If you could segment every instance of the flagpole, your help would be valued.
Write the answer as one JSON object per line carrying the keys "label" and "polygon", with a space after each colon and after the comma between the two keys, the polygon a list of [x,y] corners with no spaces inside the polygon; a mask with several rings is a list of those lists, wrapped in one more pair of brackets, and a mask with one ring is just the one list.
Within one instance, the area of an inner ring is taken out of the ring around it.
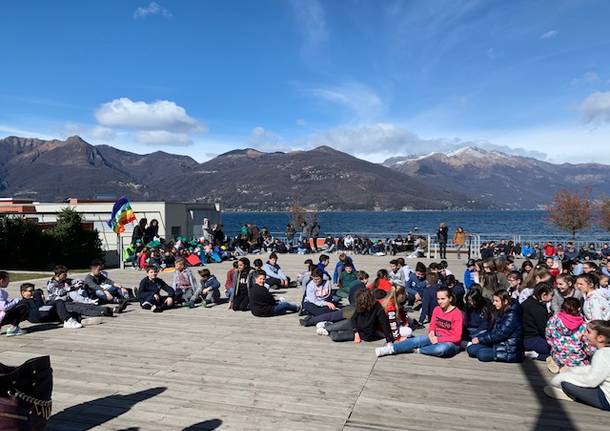
{"label": "flagpole", "polygon": [[117,248],[119,263],[119,267],[120,269],[124,269],[124,262],[122,258],[122,253],[123,249],[122,244],[122,236],[119,234],[117,234]]}

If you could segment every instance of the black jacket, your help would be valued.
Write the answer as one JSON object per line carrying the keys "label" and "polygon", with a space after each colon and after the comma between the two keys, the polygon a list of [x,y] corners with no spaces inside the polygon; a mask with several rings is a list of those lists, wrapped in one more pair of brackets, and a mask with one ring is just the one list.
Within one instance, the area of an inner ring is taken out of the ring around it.
{"label": "black jacket", "polygon": [[250,288],[248,293],[250,310],[254,316],[263,317],[268,317],[273,315],[273,311],[276,304],[276,300],[266,287],[257,285],[255,282]]}
{"label": "black jacket", "polygon": [[549,318],[549,313],[546,304],[539,302],[535,297],[531,296],[521,304],[523,311],[523,317],[524,337],[534,337],[539,336],[544,338],[546,326]]}
{"label": "black jacket", "polygon": [[149,300],[154,294],[159,294],[162,289],[169,297],[174,297],[174,289],[168,285],[165,281],[159,278],[152,280],[146,276],[145,278],[141,280],[138,291],[138,298],[141,304]]}
{"label": "black jacket", "polygon": [[374,341],[378,339],[377,333],[382,332],[387,342],[393,342],[394,340],[391,332],[388,318],[382,306],[377,301],[371,310],[364,312],[355,312],[351,319],[353,330],[357,331],[363,341]]}

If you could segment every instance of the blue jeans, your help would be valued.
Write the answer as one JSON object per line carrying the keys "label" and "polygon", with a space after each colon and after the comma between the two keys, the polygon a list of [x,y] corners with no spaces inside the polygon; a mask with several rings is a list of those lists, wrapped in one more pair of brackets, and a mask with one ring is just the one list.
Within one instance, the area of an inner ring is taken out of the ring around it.
{"label": "blue jeans", "polygon": [[298,307],[297,305],[286,302],[278,302],[275,306],[273,311],[273,315],[275,316],[284,314],[289,311],[296,312],[298,311]]}
{"label": "blue jeans", "polygon": [[400,342],[393,344],[394,353],[398,354],[401,353],[408,353],[412,352],[417,348],[421,354],[445,358],[453,357],[460,351],[460,347],[452,343],[443,342],[443,343],[432,344],[428,337],[429,336],[416,336]]}
{"label": "blue jeans", "polygon": [[467,352],[471,358],[476,358],[482,362],[491,362],[495,360],[494,352],[492,347],[487,346],[479,344],[472,344],[467,348]]}
{"label": "blue jeans", "polygon": [[[119,289],[117,287],[113,286],[105,290],[101,289],[95,291],[95,294],[99,300],[99,303],[102,304],[117,302],[117,298],[120,297]],[[110,293],[113,298],[112,300],[108,300],[108,299],[105,292],[106,292]]]}

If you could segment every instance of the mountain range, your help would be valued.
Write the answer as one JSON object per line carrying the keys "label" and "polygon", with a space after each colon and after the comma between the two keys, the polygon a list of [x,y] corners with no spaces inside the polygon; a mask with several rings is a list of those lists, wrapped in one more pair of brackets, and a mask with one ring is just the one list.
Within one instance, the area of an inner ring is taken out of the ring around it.
{"label": "mountain range", "polygon": [[285,210],[296,203],[308,209],[325,210],[477,209],[484,208],[536,208],[549,202],[555,192],[561,189],[582,190],[589,187],[593,196],[603,195],[610,180],[610,166],[598,164],[556,164],[474,147],[468,147],[449,153],[433,153],[423,156],[390,158],[381,164],[368,162],[325,146],[306,151],[264,153],[250,148],[227,152],[201,164],[190,157],[162,152],[140,155],[105,145],[92,145],[77,136],[61,140],[44,140],[11,136],[0,140],[0,196],[58,202],[69,197],[89,198],[126,195],[132,200],[202,201],[209,202],[220,201],[225,209],[257,211],[272,210]]}

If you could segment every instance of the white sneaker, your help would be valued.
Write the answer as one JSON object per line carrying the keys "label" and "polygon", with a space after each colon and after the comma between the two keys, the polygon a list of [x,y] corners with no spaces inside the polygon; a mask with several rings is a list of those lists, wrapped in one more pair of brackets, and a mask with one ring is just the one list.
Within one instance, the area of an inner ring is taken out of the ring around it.
{"label": "white sneaker", "polygon": [[85,318],[80,321],[82,322],[80,322],[83,327],[88,326],[98,325],[102,323],[103,323],[103,321],[102,317],[88,317],[90,318]]}
{"label": "white sneaker", "polygon": [[324,328],[326,324],[327,323],[328,323],[327,321],[323,321],[321,322],[320,322],[316,324],[316,328]]}
{"label": "white sneaker", "polygon": [[18,326],[11,326],[7,329],[6,334],[6,336],[9,337],[18,336],[26,334],[26,331],[22,329]]}
{"label": "white sneaker", "polygon": [[571,401],[575,401],[567,395],[562,389],[551,386],[545,386],[543,390],[546,395],[551,398],[562,400]]}
{"label": "white sneaker", "polygon": [[524,354],[525,357],[530,359],[534,359],[538,358],[539,354],[535,351],[526,351]]}
{"label": "white sneaker", "polygon": [[64,328],[69,329],[77,329],[82,328],[82,324],[81,324],[73,318],[69,318],[68,320],[64,322]]}
{"label": "white sneaker", "polygon": [[394,354],[394,350],[392,345],[386,345],[386,346],[375,348],[375,353],[377,357],[379,357]]}
{"label": "white sneaker", "polygon": [[319,327],[316,329],[316,333],[319,335],[329,336],[329,332],[323,327]]}

